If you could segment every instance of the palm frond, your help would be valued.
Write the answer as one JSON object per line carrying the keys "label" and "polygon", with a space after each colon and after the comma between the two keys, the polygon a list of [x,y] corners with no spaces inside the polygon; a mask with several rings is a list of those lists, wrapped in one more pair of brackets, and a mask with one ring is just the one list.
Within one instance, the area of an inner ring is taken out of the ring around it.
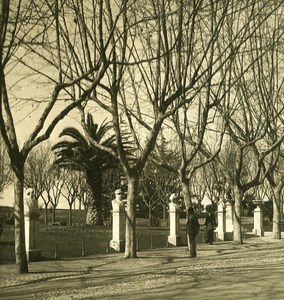
{"label": "palm frond", "polygon": [[83,144],[87,145],[88,143],[87,139],[85,137],[82,132],[80,132],[77,128],[71,127],[67,127],[62,130],[62,131],[59,135],[59,137],[63,137],[66,136],[70,137],[79,142],[82,144]]}
{"label": "palm frond", "polygon": [[60,149],[71,148],[76,148],[82,146],[80,145],[82,144],[77,141],[61,141],[55,144],[51,147],[52,151]]}

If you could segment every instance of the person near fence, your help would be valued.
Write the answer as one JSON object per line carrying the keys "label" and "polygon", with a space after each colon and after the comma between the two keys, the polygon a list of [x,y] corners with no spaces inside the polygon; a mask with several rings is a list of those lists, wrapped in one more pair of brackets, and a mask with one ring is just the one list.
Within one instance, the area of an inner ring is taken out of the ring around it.
{"label": "person near fence", "polygon": [[197,255],[196,242],[196,237],[199,231],[199,227],[200,227],[197,216],[195,214],[193,207],[189,207],[187,212],[188,212],[187,216],[186,229],[188,245],[190,253],[190,257],[194,259]]}
{"label": "person near fence", "polygon": [[213,211],[210,209],[208,209],[208,213],[207,213],[204,225],[203,225],[205,229],[205,243],[212,245],[214,241],[214,231],[217,225]]}

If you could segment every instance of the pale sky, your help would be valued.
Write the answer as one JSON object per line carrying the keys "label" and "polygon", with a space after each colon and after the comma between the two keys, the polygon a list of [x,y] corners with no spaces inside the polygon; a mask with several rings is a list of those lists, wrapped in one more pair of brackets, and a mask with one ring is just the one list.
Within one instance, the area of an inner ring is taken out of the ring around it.
{"label": "pale sky", "polygon": [[[13,207],[14,201],[14,189],[13,185],[10,185],[4,192],[0,197],[0,206],[6,206]],[[64,198],[62,196],[57,207],[59,209],[69,209],[69,206],[67,200]],[[38,202],[39,206],[40,207],[44,208],[44,203],[42,199],[40,198]],[[78,203],[77,199],[76,202],[75,207],[78,208]]]}

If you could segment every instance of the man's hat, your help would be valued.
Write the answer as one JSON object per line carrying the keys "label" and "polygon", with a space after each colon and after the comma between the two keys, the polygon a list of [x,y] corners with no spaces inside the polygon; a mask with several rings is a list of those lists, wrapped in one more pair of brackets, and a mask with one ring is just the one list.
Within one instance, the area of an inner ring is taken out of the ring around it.
{"label": "man's hat", "polygon": [[193,214],[194,212],[194,211],[193,207],[189,207],[187,211],[188,211],[189,214]]}

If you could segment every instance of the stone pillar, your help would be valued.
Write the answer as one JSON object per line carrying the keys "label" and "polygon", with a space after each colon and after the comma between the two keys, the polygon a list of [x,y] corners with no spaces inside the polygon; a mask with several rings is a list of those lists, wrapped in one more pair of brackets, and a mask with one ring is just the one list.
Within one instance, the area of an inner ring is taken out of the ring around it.
{"label": "stone pillar", "polygon": [[113,200],[112,203],[112,209],[113,207],[112,214],[112,239],[110,242],[110,248],[112,248],[116,251],[121,252],[123,252],[125,248],[125,206],[123,202],[118,202],[117,200]]}
{"label": "stone pillar", "polygon": [[264,236],[263,223],[263,213],[262,209],[260,205],[263,202],[261,201],[254,201],[254,202],[257,206],[254,210],[254,224],[253,233],[257,236]]}
{"label": "stone pillar", "polygon": [[34,198],[34,194],[32,189],[30,188],[28,189],[27,189],[24,201],[25,228],[25,243],[28,261],[37,261],[41,259],[41,251],[38,247],[38,237],[39,223],[38,219],[40,215],[38,205],[38,201]]}
{"label": "stone pillar", "polygon": [[218,205],[217,218],[218,222],[218,226],[216,229],[216,230],[218,234],[218,240],[223,241],[227,240],[226,239],[225,237],[226,229],[226,224],[225,209],[224,204],[220,201]]}
{"label": "stone pillar", "polygon": [[168,243],[175,246],[179,246],[182,244],[181,237],[179,234],[179,229],[180,215],[180,211],[179,207],[175,204],[171,202],[170,204],[169,202],[169,212],[170,230],[170,234],[168,237]]}
{"label": "stone pillar", "polygon": [[226,240],[232,240],[233,238],[233,230],[234,232],[233,225],[233,214],[232,207],[231,203],[227,202],[226,205],[226,237],[225,235]]}

